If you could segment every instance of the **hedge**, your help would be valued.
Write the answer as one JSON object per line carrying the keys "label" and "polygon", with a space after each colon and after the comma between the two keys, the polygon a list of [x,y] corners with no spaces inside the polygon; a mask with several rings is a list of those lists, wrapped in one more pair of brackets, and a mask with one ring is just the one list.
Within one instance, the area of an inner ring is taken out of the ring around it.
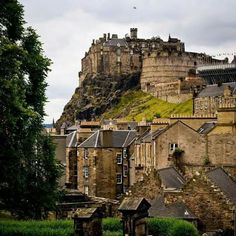
{"label": "hedge", "polygon": [[189,222],[172,218],[167,219],[149,218],[147,221],[149,234],[151,234],[154,236],[198,236],[199,234],[197,230],[194,225]]}

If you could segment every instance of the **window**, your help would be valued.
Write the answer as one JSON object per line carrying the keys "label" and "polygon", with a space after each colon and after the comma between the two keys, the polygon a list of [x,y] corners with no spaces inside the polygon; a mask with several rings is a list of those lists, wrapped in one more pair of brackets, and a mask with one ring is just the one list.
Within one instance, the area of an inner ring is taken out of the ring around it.
{"label": "window", "polygon": [[121,153],[117,153],[116,156],[117,164],[122,164],[122,154]]}
{"label": "window", "polygon": [[84,149],[84,159],[88,159],[88,149]]}
{"label": "window", "polygon": [[125,147],[123,150],[123,158],[127,158],[127,149]]}
{"label": "window", "polygon": [[88,186],[84,186],[84,192],[87,196],[89,192],[89,187]]}
{"label": "window", "polygon": [[117,184],[122,184],[122,175],[121,174],[117,174]]}
{"label": "window", "polygon": [[87,178],[89,177],[89,167],[88,166],[84,166],[83,170],[84,174],[84,177]]}
{"label": "window", "polygon": [[170,151],[172,154],[177,147],[178,149],[178,144],[174,143],[172,143],[171,142],[169,151]]}
{"label": "window", "polygon": [[128,167],[129,166],[125,165],[123,167],[123,176],[126,177],[128,176]]}

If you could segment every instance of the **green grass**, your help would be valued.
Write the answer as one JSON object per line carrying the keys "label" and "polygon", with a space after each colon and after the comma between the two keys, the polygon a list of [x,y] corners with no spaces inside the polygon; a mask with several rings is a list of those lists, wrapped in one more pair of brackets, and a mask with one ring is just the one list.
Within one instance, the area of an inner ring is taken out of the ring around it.
{"label": "green grass", "polygon": [[183,103],[177,104],[166,102],[159,99],[155,98],[149,94],[143,92],[141,90],[135,91],[128,92],[123,96],[118,104],[113,108],[104,114],[103,117],[107,119],[110,118],[123,118],[127,120],[131,120],[140,121],[144,118],[148,120],[153,119],[155,115],[159,113],[163,117],[170,117],[171,114],[192,114],[192,100],[189,100]]}
{"label": "green grass", "polygon": [[[73,236],[73,220],[69,220],[33,221],[25,221],[13,220],[7,219],[9,220],[0,220],[0,235],[3,236]],[[172,219],[166,219],[148,218],[147,221],[149,231],[152,235],[165,236],[198,236],[198,233],[195,227],[190,223],[182,220]],[[104,218],[102,222],[103,232],[103,236],[122,236],[122,224],[119,218]]]}
{"label": "green grass", "polygon": [[69,236],[73,234],[73,221],[71,220],[45,221],[28,221],[6,220],[1,220],[0,223],[0,235],[3,236],[56,236]]}

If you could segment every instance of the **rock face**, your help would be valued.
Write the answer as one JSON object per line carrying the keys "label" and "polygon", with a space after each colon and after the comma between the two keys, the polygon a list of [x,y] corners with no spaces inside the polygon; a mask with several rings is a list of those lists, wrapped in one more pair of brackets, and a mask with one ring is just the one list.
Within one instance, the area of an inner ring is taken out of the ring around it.
{"label": "rock face", "polygon": [[83,82],[82,86],[76,89],[74,94],[71,99],[65,107],[63,112],[60,118],[57,122],[57,127],[61,126],[63,122],[68,121],[72,123],[74,122],[75,118],[79,120],[90,120],[102,115],[106,111],[111,108],[118,103],[121,97],[126,91],[134,89],[140,89],[140,73],[137,72],[133,74],[112,76],[98,74],[91,77],[87,77]]}

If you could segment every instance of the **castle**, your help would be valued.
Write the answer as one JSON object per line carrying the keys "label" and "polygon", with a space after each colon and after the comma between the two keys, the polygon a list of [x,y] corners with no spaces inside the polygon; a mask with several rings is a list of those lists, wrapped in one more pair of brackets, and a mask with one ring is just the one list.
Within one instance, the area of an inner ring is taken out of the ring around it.
{"label": "castle", "polygon": [[182,102],[191,98],[194,91],[199,90],[202,86],[204,84],[202,79],[198,78],[195,73],[197,66],[208,64],[224,63],[226,61],[214,59],[210,56],[202,53],[185,52],[185,44],[176,38],[169,37],[168,41],[164,41],[159,37],[153,37],[150,39],[144,39],[138,38],[138,32],[137,28],[130,28],[130,35],[126,35],[125,38],[118,38],[118,34],[105,34],[97,40],[93,40],[92,44],[82,61],[82,69],[79,75],[81,85],[86,78],[91,78],[96,75],[100,74],[102,75],[111,76],[136,73],[137,72],[141,73],[140,82],[142,90],[153,95],[154,96],[163,100],[176,103]]}

